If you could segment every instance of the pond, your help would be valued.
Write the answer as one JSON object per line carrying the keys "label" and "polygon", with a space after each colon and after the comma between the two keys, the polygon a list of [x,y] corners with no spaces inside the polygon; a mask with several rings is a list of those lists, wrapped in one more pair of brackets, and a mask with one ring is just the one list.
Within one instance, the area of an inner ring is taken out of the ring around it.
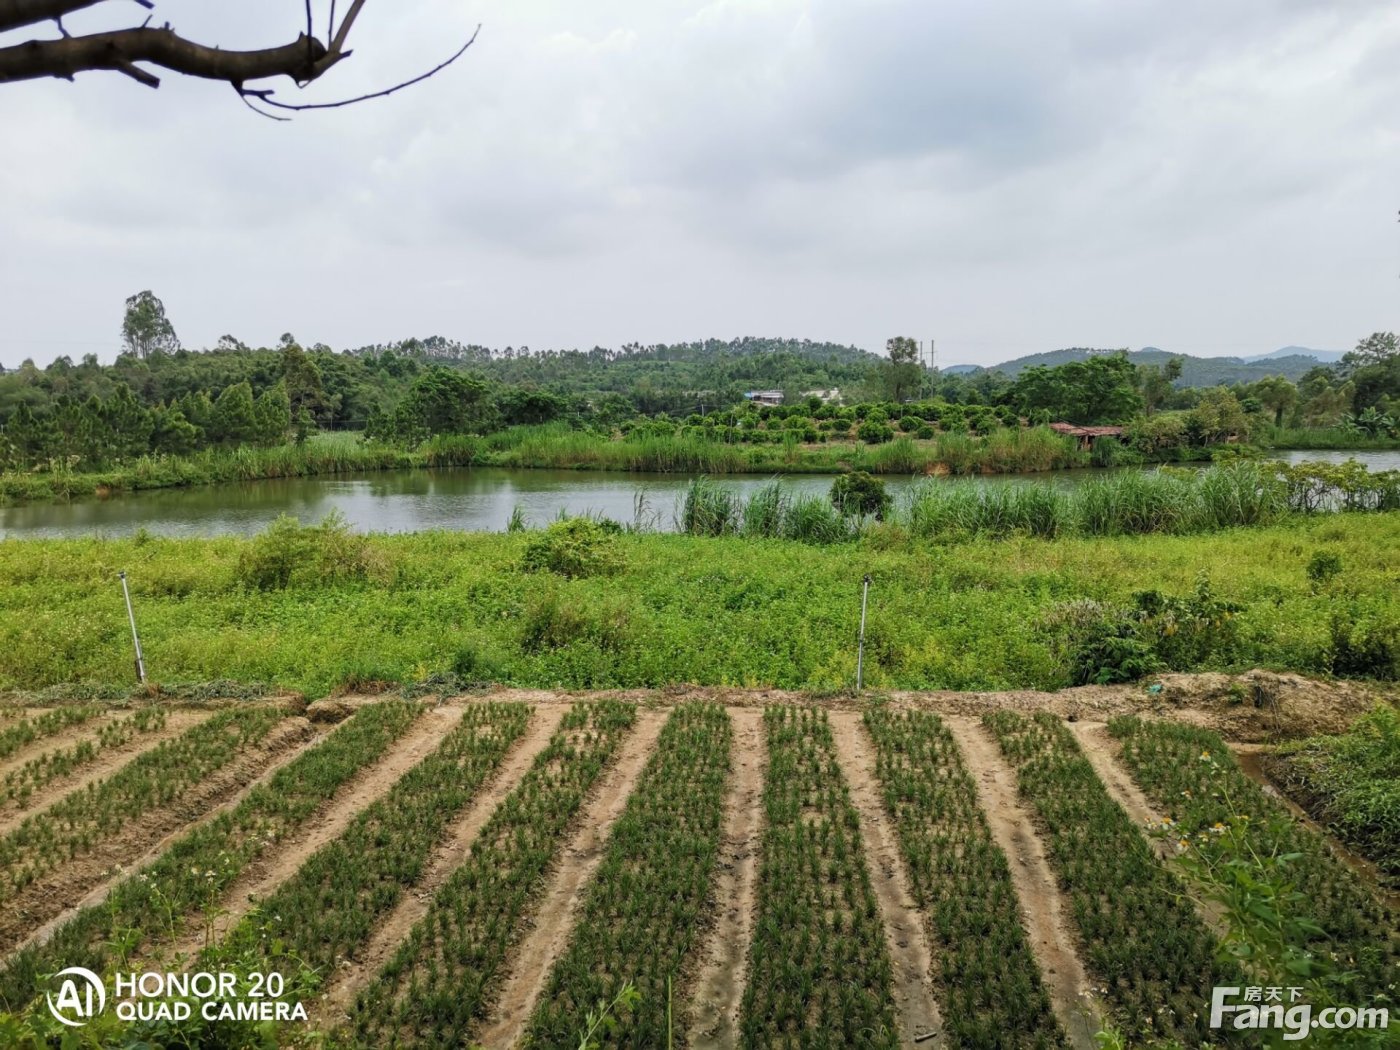
{"label": "pond", "polygon": [[[99,499],[0,507],[0,538],[48,538],[100,535],[123,536],[142,528],[157,534],[188,537],[256,533],[283,512],[311,523],[338,509],[355,530],[403,533],[437,529],[502,531],[517,506],[530,525],[542,525],[562,514],[590,513],[632,524],[640,517],[654,529],[673,530],[678,501],[690,479],[686,475],[480,468],[406,470],[261,481],[183,489],[151,490]],[[1374,452],[1287,452],[1281,459],[1339,461],[1353,456],[1374,470],[1400,469],[1400,451]],[[984,484],[1078,484],[1103,473],[1092,469],[1047,474],[1001,475],[979,480]],[[831,476],[791,475],[783,480],[792,491],[824,495],[830,490]],[[765,476],[726,476],[715,480],[744,496],[768,482]],[[886,477],[887,488],[897,497],[919,478]]]}

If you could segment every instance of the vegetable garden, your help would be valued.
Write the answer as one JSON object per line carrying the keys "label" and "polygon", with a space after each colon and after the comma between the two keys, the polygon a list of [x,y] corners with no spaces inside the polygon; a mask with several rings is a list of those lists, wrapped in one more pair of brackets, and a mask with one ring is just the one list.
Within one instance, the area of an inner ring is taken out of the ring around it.
{"label": "vegetable garden", "polygon": [[[738,738],[733,707],[751,698],[511,696],[490,697],[383,698],[327,705],[327,716],[246,700],[191,712],[154,704],[124,711],[92,704],[19,711],[0,725],[0,781],[22,814],[0,841],[0,895],[7,933],[0,990],[0,1043],[57,1047],[64,1037],[46,1004],[56,970],[282,973],[281,998],[306,1004],[310,1021],[98,1019],[83,1033],[88,1045],[399,1047],[904,1047],[934,1036],[942,1048],[1094,1050],[1093,1032],[1073,1023],[1045,936],[1091,979],[1102,1046],[1266,1046],[1262,1036],[1209,1027],[1213,986],[1296,984],[1316,1003],[1395,1006],[1400,939],[1389,899],[1235,764],[1228,742],[1197,726],[1130,715],[1093,727],[1093,741],[1048,712],[1000,710],[946,721],[918,696],[870,702],[859,721],[805,698],[768,702]],[[937,1032],[913,1027],[885,884],[893,864],[916,922],[900,934],[927,945],[922,987],[936,1007]],[[688,1026],[727,913],[751,916],[735,980],[706,986],[705,1013],[727,1017],[731,1042]],[[147,851],[103,868],[130,823],[160,828],[179,825]],[[1161,813],[1150,827],[1129,816],[1125,783]],[[1047,886],[1026,879],[1020,842],[1034,842]],[[30,799],[86,769],[88,782],[33,806]],[[738,791],[740,764],[761,768],[762,796]],[[42,902],[25,889],[62,877],[70,893]],[[734,814],[754,814],[750,838],[727,839]],[[1387,1033],[1371,1033],[1325,1046],[1384,1045]],[[1063,902],[1063,921],[1046,927],[1046,896]],[[722,867],[750,864],[753,878],[719,879]]]}

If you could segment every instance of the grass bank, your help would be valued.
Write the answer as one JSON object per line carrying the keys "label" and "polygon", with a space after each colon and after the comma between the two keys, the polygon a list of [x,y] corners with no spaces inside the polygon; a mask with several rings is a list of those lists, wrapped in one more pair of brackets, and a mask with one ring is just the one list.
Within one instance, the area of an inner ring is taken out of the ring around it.
{"label": "grass bank", "polygon": [[1311,674],[1394,677],[1400,669],[1400,513],[1288,517],[1271,525],[1194,535],[971,539],[931,545],[891,528],[836,547],[739,536],[612,534],[606,572],[573,578],[524,568],[525,550],[540,534],[435,533],[366,537],[300,534],[257,538],[0,541],[0,687],[38,688],[65,682],[120,683],[131,679],[130,637],[116,571],[128,571],[150,675],[161,683],[230,679],[267,682],[321,694],[346,683],[418,681],[435,673],[539,687],[655,687],[674,682],[822,689],[845,687],[854,680],[861,576],[873,576],[865,674],[874,687],[996,690],[1136,677],[1150,669],[1229,670],[1260,666]]}

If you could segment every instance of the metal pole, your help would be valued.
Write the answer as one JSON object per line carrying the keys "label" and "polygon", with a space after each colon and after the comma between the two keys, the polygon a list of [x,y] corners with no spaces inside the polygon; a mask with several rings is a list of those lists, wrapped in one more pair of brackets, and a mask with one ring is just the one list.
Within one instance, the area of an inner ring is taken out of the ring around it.
{"label": "metal pole", "polygon": [[871,576],[867,573],[863,578],[862,607],[858,647],[857,688],[858,693],[863,689],[863,651],[865,635],[868,594],[871,582]]}
{"label": "metal pole", "polygon": [[127,582],[127,576],[125,570],[118,573],[121,581],[132,634],[135,653],[135,668],[139,683],[145,684],[145,673],[142,653]]}

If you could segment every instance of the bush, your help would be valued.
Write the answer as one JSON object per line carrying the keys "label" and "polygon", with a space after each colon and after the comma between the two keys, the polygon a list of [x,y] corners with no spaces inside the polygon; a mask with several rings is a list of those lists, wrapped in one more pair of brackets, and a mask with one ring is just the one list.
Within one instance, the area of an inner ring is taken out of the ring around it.
{"label": "bush", "polygon": [[628,606],[620,599],[605,600],[597,604],[581,604],[554,585],[528,604],[522,617],[520,645],[525,652],[536,653],[558,650],[575,643],[590,642],[600,651],[615,652],[625,648],[631,628],[631,615]]}
{"label": "bush", "polygon": [[1332,673],[1338,677],[1365,678],[1390,681],[1400,679],[1400,623],[1370,620],[1353,609],[1345,613],[1338,611],[1333,614],[1330,624],[1332,664]]}
{"label": "bush", "polygon": [[1141,619],[1131,608],[1086,599],[1056,605],[1047,616],[1046,625],[1056,639],[1072,685],[1105,684],[1135,681],[1160,669],[1160,662],[1151,645],[1143,636]]}
{"label": "bush", "polygon": [[866,421],[860,425],[857,431],[857,436],[860,440],[869,444],[879,444],[893,440],[894,430],[886,424],[873,421]]}
{"label": "bush", "polygon": [[1307,564],[1306,572],[1308,578],[1315,586],[1327,583],[1342,572],[1342,562],[1340,556],[1333,551],[1315,550]]}
{"label": "bush", "polygon": [[380,556],[370,548],[364,537],[351,532],[342,515],[334,510],[316,526],[302,526],[295,517],[281,515],[264,531],[252,539],[239,557],[235,578],[246,587],[262,590],[317,586],[364,580],[381,574],[385,566]]}
{"label": "bush", "polygon": [[883,520],[891,504],[891,500],[882,481],[865,471],[857,471],[838,476],[833,484],[830,495],[832,505],[845,515],[872,515],[878,520]]}
{"label": "bush", "polygon": [[548,571],[570,578],[610,574],[621,568],[621,559],[614,546],[613,536],[616,532],[587,517],[573,517],[554,522],[528,542],[522,560],[522,567],[527,571]]}

